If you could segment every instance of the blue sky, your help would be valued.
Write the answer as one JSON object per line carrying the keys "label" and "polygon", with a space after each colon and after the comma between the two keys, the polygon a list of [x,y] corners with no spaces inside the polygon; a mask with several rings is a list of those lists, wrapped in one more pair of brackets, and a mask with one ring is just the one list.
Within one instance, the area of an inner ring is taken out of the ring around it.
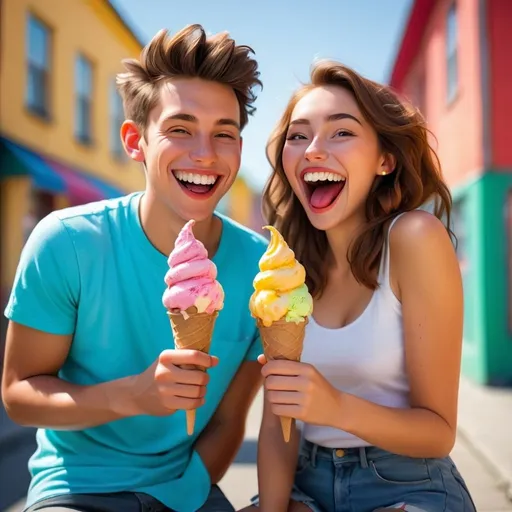
{"label": "blue sky", "polygon": [[255,51],[264,87],[258,96],[256,112],[243,133],[244,139],[242,173],[255,188],[262,187],[270,171],[265,155],[265,146],[268,136],[294,89],[308,78],[309,67],[315,58],[329,58],[338,60],[370,78],[385,82],[388,78],[411,6],[413,0],[261,0],[254,2],[235,0],[220,0],[216,2],[205,0],[178,1],[174,0],[111,0],[146,43],[162,27],[174,32],[191,23],[200,23],[211,33],[227,30],[238,43],[250,45]]}

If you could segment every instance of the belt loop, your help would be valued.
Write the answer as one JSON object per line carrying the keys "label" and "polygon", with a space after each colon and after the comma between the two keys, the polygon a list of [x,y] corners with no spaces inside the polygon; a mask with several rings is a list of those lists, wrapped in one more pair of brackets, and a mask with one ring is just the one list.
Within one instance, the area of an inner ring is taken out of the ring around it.
{"label": "belt loop", "polygon": [[359,448],[359,452],[361,467],[364,468],[368,468],[368,462],[367,458],[366,447],[361,447]]}
{"label": "belt loop", "polygon": [[311,464],[313,468],[316,468],[316,463],[317,455],[318,445],[314,443],[312,443],[311,456]]}

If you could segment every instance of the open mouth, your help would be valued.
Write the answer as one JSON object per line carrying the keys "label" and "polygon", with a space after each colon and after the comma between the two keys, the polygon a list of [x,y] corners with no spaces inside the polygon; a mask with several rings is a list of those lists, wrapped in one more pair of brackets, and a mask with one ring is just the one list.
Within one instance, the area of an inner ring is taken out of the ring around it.
{"label": "open mouth", "polygon": [[330,172],[312,172],[308,171],[303,174],[303,180],[305,184],[305,188],[310,206],[315,210],[323,210],[333,205],[340,195],[344,188],[346,183],[346,178],[336,173]]}
{"label": "open mouth", "polygon": [[220,176],[215,174],[202,174],[179,170],[172,173],[183,190],[193,197],[200,197],[205,198],[210,197],[220,181]]}

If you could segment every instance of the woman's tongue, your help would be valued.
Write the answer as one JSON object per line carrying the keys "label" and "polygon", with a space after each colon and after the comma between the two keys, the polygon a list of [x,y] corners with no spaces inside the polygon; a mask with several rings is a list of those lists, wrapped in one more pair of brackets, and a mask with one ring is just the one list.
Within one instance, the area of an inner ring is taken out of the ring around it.
{"label": "woman's tongue", "polygon": [[315,186],[311,194],[310,203],[314,208],[321,209],[325,208],[332,204],[341,192],[345,184],[342,180],[337,182],[330,182],[327,184],[322,184]]}

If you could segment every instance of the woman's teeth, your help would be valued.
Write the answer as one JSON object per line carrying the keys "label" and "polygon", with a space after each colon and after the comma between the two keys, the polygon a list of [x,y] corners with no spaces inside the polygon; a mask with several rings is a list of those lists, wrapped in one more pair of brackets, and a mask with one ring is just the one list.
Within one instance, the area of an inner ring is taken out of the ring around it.
{"label": "woman's teeth", "polygon": [[344,181],[347,179],[336,173],[328,172],[308,172],[304,174],[303,178],[305,182],[312,183],[320,181],[328,181],[335,182]]}

